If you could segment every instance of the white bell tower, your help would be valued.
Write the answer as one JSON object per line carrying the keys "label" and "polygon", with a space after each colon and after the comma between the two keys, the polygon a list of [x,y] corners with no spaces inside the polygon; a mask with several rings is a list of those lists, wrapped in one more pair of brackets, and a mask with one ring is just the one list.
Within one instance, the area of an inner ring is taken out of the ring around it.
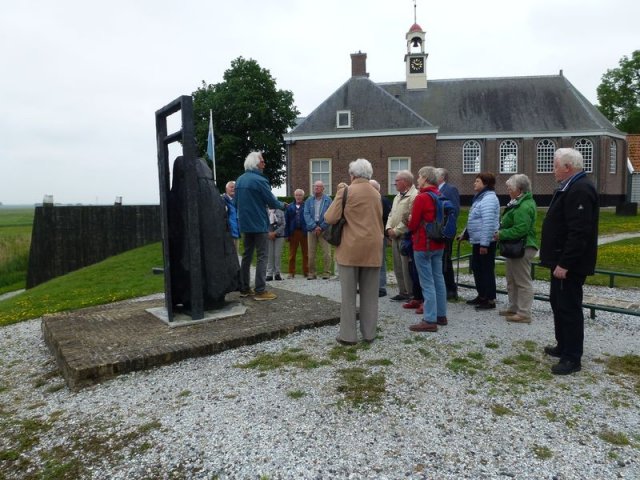
{"label": "white bell tower", "polygon": [[406,82],[408,90],[417,89],[423,89],[427,88],[427,81],[426,66],[428,54],[425,51],[425,36],[426,32],[416,23],[416,5],[414,0],[414,23],[410,28],[406,35],[407,47],[407,53],[405,54],[406,74]]}

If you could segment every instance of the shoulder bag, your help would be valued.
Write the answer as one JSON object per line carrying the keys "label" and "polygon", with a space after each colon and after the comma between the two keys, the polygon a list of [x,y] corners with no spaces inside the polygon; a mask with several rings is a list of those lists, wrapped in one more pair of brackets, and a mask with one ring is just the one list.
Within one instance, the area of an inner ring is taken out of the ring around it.
{"label": "shoulder bag", "polygon": [[523,257],[525,252],[525,238],[522,238],[514,240],[499,240],[499,252],[502,257],[514,259]]}
{"label": "shoulder bag", "polygon": [[348,190],[348,187],[345,187],[344,193],[342,201],[342,212],[341,217],[336,224],[329,225],[322,233],[323,238],[330,244],[335,246],[339,246],[341,242],[342,232],[346,220],[344,216],[344,210],[345,208]]}

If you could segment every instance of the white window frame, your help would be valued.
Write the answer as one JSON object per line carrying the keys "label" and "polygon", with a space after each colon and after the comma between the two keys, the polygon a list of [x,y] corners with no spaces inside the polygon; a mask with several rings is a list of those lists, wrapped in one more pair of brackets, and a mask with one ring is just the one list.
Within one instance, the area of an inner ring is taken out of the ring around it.
{"label": "white window frame", "polygon": [[593,143],[590,139],[582,138],[575,142],[574,147],[577,150],[582,154],[583,158],[583,168],[585,172],[589,173],[593,173]]}
{"label": "white window frame", "polygon": [[612,174],[616,174],[617,172],[617,145],[615,141],[611,139],[610,143],[609,154],[609,173]]}
{"label": "white window frame", "polygon": [[[518,144],[513,140],[508,139],[501,141],[499,149],[499,172],[502,174],[515,174],[518,170]],[[508,166],[512,164],[513,168],[509,169]]]}
{"label": "white window frame", "polygon": [[[309,189],[310,195],[313,195],[313,186],[315,182],[319,180],[323,181],[325,188],[324,192],[328,195],[332,195],[332,158],[313,158],[309,160],[309,174],[310,182]],[[320,169],[315,168],[319,165]],[[323,169],[323,165],[325,165]]]}
{"label": "white window frame", "polygon": [[463,174],[476,174],[481,172],[481,168],[482,148],[480,143],[475,140],[468,140],[463,144],[462,151],[462,170]]}
{"label": "white window frame", "polygon": [[[395,156],[388,158],[388,191],[389,195],[394,195],[398,193],[395,187],[395,178],[398,172],[402,170],[407,170],[411,171],[411,157],[405,156]],[[398,166],[393,166],[394,161],[399,163],[406,160],[406,169]]]}
{"label": "white window frame", "polygon": [[[338,110],[336,114],[336,128],[341,129],[351,128],[352,126],[352,120],[351,111],[349,110]],[[347,122],[346,123],[341,123],[341,117],[342,115],[346,115]]]}
{"label": "white window frame", "polygon": [[554,165],[554,156],[556,149],[556,145],[553,140],[544,138],[537,142],[536,149],[536,173],[553,173]]}

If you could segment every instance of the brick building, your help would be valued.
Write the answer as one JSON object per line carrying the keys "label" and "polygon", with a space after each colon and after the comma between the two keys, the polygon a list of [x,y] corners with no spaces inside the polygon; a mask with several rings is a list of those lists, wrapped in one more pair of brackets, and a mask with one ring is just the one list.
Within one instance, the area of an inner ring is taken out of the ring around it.
{"label": "brick building", "polygon": [[381,183],[382,193],[395,193],[393,180],[397,171],[408,168],[415,174],[424,165],[448,168],[451,182],[458,186],[464,202],[468,202],[473,193],[472,186],[476,173],[487,170],[497,174],[497,193],[505,195],[504,182],[514,173],[526,173],[531,180],[538,204],[547,204],[556,186],[552,171],[553,152],[560,147],[579,148],[585,159],[585,168],[596,185],[603,205],[615,205],[625,200],[627,144],[624,133],[615,128],[562,74],[545,76],[434,80],[428,79],[425,33],[417,23],[406,33],[405,78],[402,82],[374,83],[366,70],[366,53],[351,54],[352,76],[285,136],[288,155],[288,193],[299,187],[309,192],[314,181],[323,180],[330,195],[334,192],[337,184],[348,180],[347,165],[356,158],[365,158],[372,162],[375,178]]}

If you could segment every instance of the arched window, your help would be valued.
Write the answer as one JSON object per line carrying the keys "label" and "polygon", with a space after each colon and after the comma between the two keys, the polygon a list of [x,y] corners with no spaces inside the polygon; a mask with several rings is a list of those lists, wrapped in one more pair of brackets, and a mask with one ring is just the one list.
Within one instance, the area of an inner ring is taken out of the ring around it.
{"label": "arched window", "polygon": [[617,172],[617,146],[615,140],[611,140],[610,142],[609,157],[610,157],[609,164],[609,173],[612,174],[616,174]]}
{"label": "arched window", "polygon": [[518,148],[516,142],[512,140],[504,140],[500,145],[499,151],[500,161],[500,173],[517,173],[517,162]]}
{"label": "arched window", "polygon": [[590,173],[593,171],[593,143],[587,139],[583,138],[575,142],[574,148],[582,154],[584,162],[583,168],[585,172]]}
{"label": "arched window", "polygon": [[547,139],[543,139],[538,142],[537,147],[537,153],[536,160],[537,170],[536,168],[537,173],[553,173],[553,160],[556,147],[555,143],[551,140]]}
{"label": "arched window", "polygon": [[481,148],[479,142],[474,140],[470,140],[465,142],[463,146],[463,173],[479,173],[481,170]]}

